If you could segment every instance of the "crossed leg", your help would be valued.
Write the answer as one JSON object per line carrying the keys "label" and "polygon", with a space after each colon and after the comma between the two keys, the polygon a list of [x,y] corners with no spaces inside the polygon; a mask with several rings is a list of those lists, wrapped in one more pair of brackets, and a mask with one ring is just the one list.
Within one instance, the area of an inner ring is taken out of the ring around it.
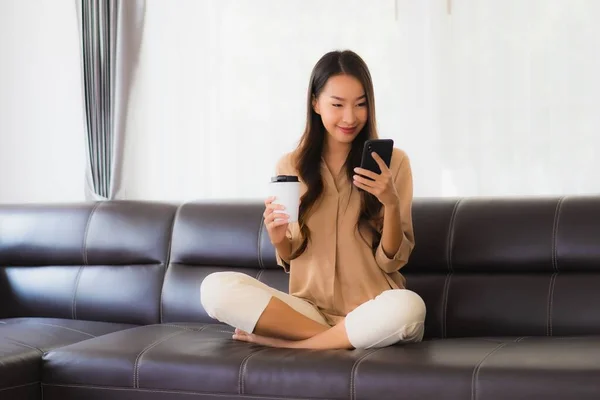
{"label": "crossed leg", "polygon": [[387,290],[380,295],[356,308],[343,320],[331,328],[316,308],[306,301],[276,290],[245,274],[230,272],[218,272],[210,275],[203,281],[201,291],[201,301],[206,311],[211,317],[235,327],[234,339],[274,347],[317,349],[342,349],[384,347],[399,342],[416,342],[422,340],[425,315],[425,304],[417,294],[408,290]]}

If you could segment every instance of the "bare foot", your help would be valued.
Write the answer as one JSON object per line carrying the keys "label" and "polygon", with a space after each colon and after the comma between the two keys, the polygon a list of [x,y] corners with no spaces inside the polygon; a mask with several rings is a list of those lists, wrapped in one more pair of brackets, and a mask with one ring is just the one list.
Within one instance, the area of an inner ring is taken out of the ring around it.
{"label": "bare foot", "polygon": [[347,337],[343,322],[328,330],[309,339],[296,341],[292,340],[288,340],[252,334],[236,328],[233,339],[270,347],[308,349],[352,349],[353,347],[350,343]]}
{"label": "bare foot", "polygon": [[293,347],[293,341],[291,341],[280,339],[263,336],[255,334],[251,334],[240,329],[236,328],[233,336],[231,337],[235,340],[247,342],[270,347],[277,347],[288,348]]}

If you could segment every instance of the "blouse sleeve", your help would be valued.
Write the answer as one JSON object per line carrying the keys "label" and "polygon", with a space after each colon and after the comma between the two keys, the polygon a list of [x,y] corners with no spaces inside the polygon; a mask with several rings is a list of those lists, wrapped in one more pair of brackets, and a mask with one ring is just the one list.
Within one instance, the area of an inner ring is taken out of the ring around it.
{"label": "blouse sleeve", "polygon": [[400,215],[403,237],[400,245],[397,251],[391,258],[387,256],[383,249],[382,243],[380,242],[375,254],[376,261],[379,267],[388,274],[397,271],[409,262],[408,261],[415,244],[413,229],[412,218],[413,182],[412,176],[412,172],[408,156],[402,152],[403,156],[397,169],[394,176],[394,183],[400,197]]}

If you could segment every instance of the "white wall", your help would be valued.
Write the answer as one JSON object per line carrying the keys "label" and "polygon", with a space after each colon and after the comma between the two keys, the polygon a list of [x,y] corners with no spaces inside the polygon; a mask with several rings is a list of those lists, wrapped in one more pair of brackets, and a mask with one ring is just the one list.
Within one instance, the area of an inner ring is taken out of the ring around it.
{"label": "white wall", "polygon": [[0,202],[46,202],[83,200],[85,155],[81,97],[77,18],[73,0],[0,0]]}
{"label": "white wall", "polygon": [[[140,63],[131,100],[121,198],[183,201],[201,198],[261,198],[278,156],[294,147],[303,130],[306,87],[312,66],[325,51],[349,47],[362,55],[370,66],[375,86],[380,135],[392,138],[412,156],[416,196],[570,194],[599,192],[600,146],[600,74],[600,27],[592,17],[600,14],[600,0],[452,0],[452,14],[446,13],[447,0],[149,0]],[[85,156],[76,19],[73,0],[0,0],[0,201],[69,200],[83,197]]]}
{"label": "white wall", "polygon": [[441,144],[446,149],[441,160],[449,173],[448,192],[463,195],[495,195],[600,193],[600,114],[597,109],[600,97],[600,29],[596,18],[600,13],[600,2],[595,0],[453,0],[453,14],[448,20],[447,33],[443,38],[444,62],[439,65],[442,87]]}
{"label": "white wall", "polygon": [[436,100],[431,80],[431,1],[399,0],[397,7],[394,1],[345,0],[341,1],[301,0],[214,0],[210,1],[180,0],[173,2],[149,0],[139,74],[132,102],[136,110],[128,123],[130,137],[126,158],[131,161],[125,169],[124,195],[131,198],[173,199],[264,197],[266,185],[280,156],[294,147],[304,128],[306,90],[312,66],[326,51],[339,48],[352,48],[368,62],[374,77],[381,136],[392,137],[413,156],[418,177],[416,193],[439,193],[441,178],[439,131],[431,112]]}
{"label": "white wall", "polygon": [[295,145],[303,129],[306,88],[311,68],[320,56],[331,49],[351,48],[363,56],[371,68],[375,86],[380,135],[392,138],[412,156],[416,196],[556,195],[600,192],[596,171],[600,170],[600,113],[596,112],[600,97],[600,29],[591,16],[600,15],[600,0],[453,0],[451,14],[447,13],[447,0],[329,0],[249,0],[175,1],[149,0],[141,67],[134,104],[126,178],[127,196],[135,198],[173,199],[262,197],[277,158]]}

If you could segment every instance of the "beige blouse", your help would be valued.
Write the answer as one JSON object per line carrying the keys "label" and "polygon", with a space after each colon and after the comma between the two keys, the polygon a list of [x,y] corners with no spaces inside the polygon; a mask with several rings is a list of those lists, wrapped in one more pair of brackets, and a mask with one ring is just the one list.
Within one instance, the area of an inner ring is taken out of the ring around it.
{"label": "beige blouse", "polygon": [[[322,159],[321,166],[324,188],[323,194],[313,208],[306,224],[311,232],[311,239],[304,253],[290,262],[283,260],[277,253],[277,261],[290,275],[289,293],[314,304],[332,325],[338,322],[356,307],[391,288],[396,289],[405,287],[405,278],[397,271],[406,264],[414,246],[414,238],[411,213],[413,190],[410,162],[405,152],[395,147],[390,167],[400,199],[403,239],[397,252],[391,259],[385,254],[380,243],[374,256],[370,246],[361,236],[356,228],[356,224],[360,210],[360,196],[358,190],[347,177],[345,167],[341,170],[339,176],[334,177]],[[276,174],[298,175],[293,162],[294,153],[288,153],[278,161]],[[288,227],[287,236],[292,242],[292,252],[302,243],[298,223],[291,223]],[[306,191],[306,186],[301,181],[301,195]],[[370,235],[364,230],[362,236],[371,241]]]}

